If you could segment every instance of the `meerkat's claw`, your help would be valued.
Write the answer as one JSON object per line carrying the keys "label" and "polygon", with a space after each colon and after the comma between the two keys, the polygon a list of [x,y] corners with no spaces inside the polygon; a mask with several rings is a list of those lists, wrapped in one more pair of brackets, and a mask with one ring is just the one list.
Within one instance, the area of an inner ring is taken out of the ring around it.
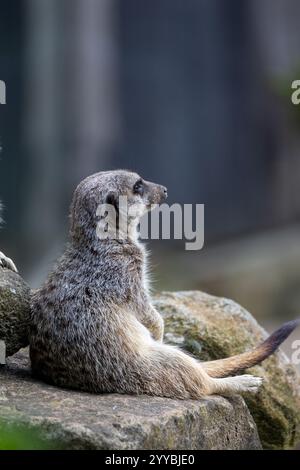
{"label": "meerkat's claw", "polygon": [[1,252],[0,253],[0,265],[1,267],[9,269],[15,272],[19,272],[18,271],[15,264],[14,263],[11,259],[7,257]]}

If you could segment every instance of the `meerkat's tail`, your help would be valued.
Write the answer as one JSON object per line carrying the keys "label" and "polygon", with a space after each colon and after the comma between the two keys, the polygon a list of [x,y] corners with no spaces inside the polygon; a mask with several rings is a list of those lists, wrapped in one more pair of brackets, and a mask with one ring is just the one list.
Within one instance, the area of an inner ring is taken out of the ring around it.
{"label": "meerkat's tail", "polygon": [[284,324],[257,347],[250,351],[224,359],[201,363],[202,366],[209,376],[221,378],[237,373],[260,363],[272,354],[294,330],[298,326],[300,325],[300,319],[291,321]]}

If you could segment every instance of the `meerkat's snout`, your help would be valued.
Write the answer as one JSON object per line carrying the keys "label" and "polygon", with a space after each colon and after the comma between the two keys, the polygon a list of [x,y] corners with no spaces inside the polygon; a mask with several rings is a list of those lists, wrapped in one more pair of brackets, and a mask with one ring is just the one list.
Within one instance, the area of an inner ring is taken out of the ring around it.
{"label": "meerkat's snout", "polygon": [[157,196],[158,202],[156,203],[160,204],[164,202],[167,198],[168,197],[167,188],[165,186],[159,185],[155,185],[157,186],[158,198]]}
{"label": "meerkat's snout", "polygon": [[164,186],[160,187],[162,188],[162,196],[164,202],[166,200],[168,196],[168,192],[166,187]]}
{"label": "meerkat's snout", "polygon": [[167,198],[168,197],[167,188],[164,186],[157,184],[149,182],[146,182],[147,188],[148,186],[147,197],[148,203],[150,206],[162,204]]}

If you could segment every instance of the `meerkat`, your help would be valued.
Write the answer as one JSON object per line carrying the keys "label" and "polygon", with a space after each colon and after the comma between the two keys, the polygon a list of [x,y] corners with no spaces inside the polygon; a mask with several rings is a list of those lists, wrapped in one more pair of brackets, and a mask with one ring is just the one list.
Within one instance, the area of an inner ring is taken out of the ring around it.
{"label": "meerkat", "polygon": [[[70,211],[70,233],[69,242],[65,252],[43,286],[32,295],[30,334],[30,355],[33,374],[46,382],[59,386],[96,393],[111,392],[126,394],[143,394],[181,399],[195,399],[214,394],[224,395],[257,391],[262,382],[261,378],[250,375],[231,376],[262,361],[272,354],[297,325],[297,321],[285,324],[254,350],[230,358],[202,363],[176,347],[163,343],[164,324],[161,316],[151,303],[147,273],[147,258],[145,250],[137,235],[137,229],[140,217],[154,206],[163,202],[167,196],[166,187],[143,180],[137,173],[123,170],[97,173],[82,181],[75,191]],[[129,217],[125,236],[100,239],[97,230],[99,222],[99,204],[109,204],[115,208],[116,214],[120,217],[119,196],[127,197]]]}
{"label": "meerkat", "polygon": [[[0,267],[9,269],[13,271],[17,272],[17,269],[14,263],[11,259],[7,257],[0,251]],[[3,207],[0,200],[0,226],[3,221],[2,218],[2,213]]]}

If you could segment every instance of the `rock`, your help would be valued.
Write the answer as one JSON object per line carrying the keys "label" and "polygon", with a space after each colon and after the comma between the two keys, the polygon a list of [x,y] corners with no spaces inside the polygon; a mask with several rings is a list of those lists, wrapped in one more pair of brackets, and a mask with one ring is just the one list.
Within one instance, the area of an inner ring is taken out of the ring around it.
{"label": "rock", "polygon": [[[257,345],[261,340],[266,338],[267,334],[258,324],[250,313],[234,302],[224,298],[219,298],[197,291],[190,292],[164,293],[157,296],[155,302],[157,308],[163,316],[165,321],[165,340],[170,343],[178,345],[192,353],[196,357],[202,360],[209,360],[222,358],[241,353]],[[249,394],[245,400],[257,425],[260,438],[264,448],[271,449],[293,448],[300,439],[300,381],[298,373],[282,352],[278,352],[271,357],[264,361],[262,365],[251,368],[249,372],[264,378],[264,383],[258,394],[254,396]]]}
{"label": "rock", "polygon": [[2,421],[6,430],[15,425],[26,426],[38,434],[45,447],[67,449],[242,449],[260,449],[261,445],[258,436],[256,426],[243,399],[238,396],[227,399],[216,396],[198,401],[188,400],[184,401],[144,396],[130,396],[113,394],[95,395],[57,388],[37,381],[31,378],[27,350],[22,350],[7,361],[7,366],[0,371],[0,422]]}
{"label": "rock", "polygon": [[28,345],[27,331],[29,319],[30,309],[29,303],[30,299],[30,289],[20,276],[11,270],[0,267],[0,341],[4,341],[6,346],[6,356],[10,356],[17,352],[19,349]]}

